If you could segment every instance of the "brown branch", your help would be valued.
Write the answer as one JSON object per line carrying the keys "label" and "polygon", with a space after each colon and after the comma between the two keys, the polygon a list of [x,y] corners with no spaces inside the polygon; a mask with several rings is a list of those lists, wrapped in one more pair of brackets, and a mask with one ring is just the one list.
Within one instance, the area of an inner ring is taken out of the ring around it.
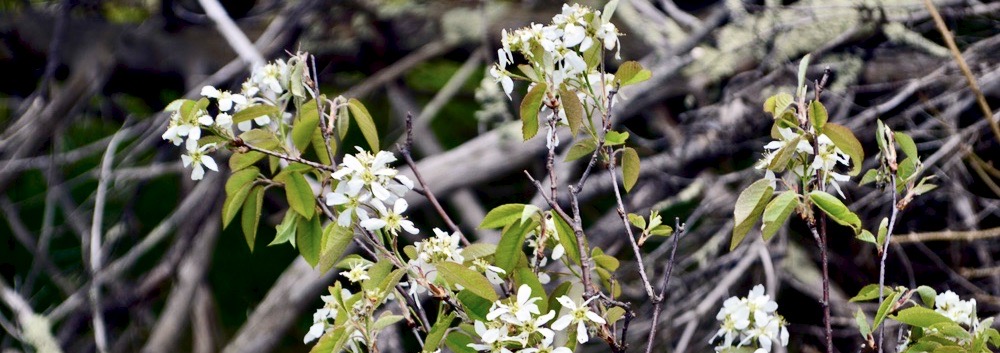
{"label": "brown branch", "polygon": [[399,150],[408,166],[409,166],[422,190],[423,195],[427,198],[441,218],[442,218],[451,231],[459,235],[464,245],[468,246],[470,243],[465,236],[443,208],[438,201],[422,177],[417,166],[412,157],[410,151],[413,142],[412,129],[413,131],[412,114],[407,113],[405,122],[406,128],[406,138],[404,143],[398,147]]}
{"label": "brown branch", "polygon": [[252,145],[241,140],[238,139],[232,142],[235,147],[245,147],[252,151],[260,152],[264,154],[282,159],[291,162],[307,165],[314,168],[331,172],[335,172],[337,167],[322,164],[307,160],[299,157],[295,157],[265,149]]}
{"label": "brown branch", "polygon": [[1000,237],[1000,227],[981,230],[959,231],[946,230],[935,232],[912,233],[905,235],[901,234],[892,239],[892,243],[897,243],[901,244],[908,243],[920,243],[934,241],[971,241],[983,239],[990,239]]}

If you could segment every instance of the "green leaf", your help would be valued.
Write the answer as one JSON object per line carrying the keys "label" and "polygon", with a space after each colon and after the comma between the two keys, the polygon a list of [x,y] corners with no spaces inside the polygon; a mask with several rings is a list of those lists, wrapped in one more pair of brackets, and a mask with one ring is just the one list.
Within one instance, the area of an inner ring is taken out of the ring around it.
{"label": "green leaf", "polygon": [[651,235],[658,236],[669,236],[673,233],[673,229],[671,226],[665,225],[659,225],[649,230],[649,234]]}
{"label": "green leaf", "polygon": [[613,324],[622,318],[625,314],[625,310],[620,307],[615,306],[608,309],[605,314],[605,317],[608,324]]}
{"label": "green leaf", "polygon": [[791,190],[788,190],[780,194],[770,201],[765,208],[763,214],[762,236],[765,241],[770,240],[773,236],[787,220],[798,205],[799,201],[797,193]]}
{"label": "green leaf", "polygon": [[617,270],[621,263],[614,257],[609,255],[603,254],[599,254],[592,257],[596,265],[609,271],[613,271]]}
{"label": "green leaf", "polygon": [[797,150],[797,147],[803,136],[800,135],[786,143],[777,151],[775,153],[767,169],[777,172],[781,172],[785,170],[791,158]]}
{"label": "green leaf", "polygon": [[260,217],[262,204],[264,195],[262,186],[254,185],[252,190],[248,194],[244,203],[241,219],[241,223],[247,243],[252,253],[254,248],[254,244]]}
{"label": "green leaf", "polygon": [[895,320],[908,325],[916,327],[927,328],[939,323],[948,322],[953,322],[952,320],[937,312],[931,309],[919,306],[915,306],[899,311],[893,318]]}
{"label": "green leaf", "polygon": [[863,176],[860,181],[858,185],[864,185],[877,181],[878,177],[878,170],[876,169],[869,169]]}
{"label": "green leaf", "polygon": [[320,272],[325,273],[330,270],[344,252],[354,239],[354,230],[349,227],[342,227],[335,222],[331,222],[323,230],[323,252],[319,259],[319,266]]}
{"label": "green leaf", "polygon": [[367,291],[380,288],[382,283],[389,275],[393,271],[394,265],[389,259],[385,258],[385,259],[380,260],[368,270],[369,279],[362,281],[362,289]]}
{"label": "green leaf", "polygon": [[239,191],[245,185],[254,181],[260,173],[258,168],[252,167],[232,173],[225,185],[225,190],[227,195],[231,195]]}
{"label": "green leaf", "polygon": [[239,171],[252,166],[259,161],[265,157],[266,155],[260,152],[251,151],[246,153],[234,153],[230,158],[229,163],[231,171]]}
{"label": "green leaf", "polygon": [[[326,143],[322,135],[321,131],[322,127],[318,128],[320,129],[315,129],[311,139],[311,143],[316,154],[321,164],[328,165],[332,164],[330,157],[326,150]],[[336,154],[337,152],[336,143],[330,145],[330,149],[331,153]]]}
{"label": "green leaf", "polygon": [[808,114],[809,118],[816,130],[822,132],[824,126],[828,120],[828,114],[827,110],[823,104],[818,101],[814,100],[810,102],[808,110]]}
{"label": "green leaf", "polygon": [[523,250],[523,246],[527,233],[534,229],[538,224],[537,220],[531,219],[525,222],[518,222],[507,227],[502,234],[497,246],[495,257],[495,265],[499,267],[510,274],[520,259],[524,255]]}
{"label": "green leaf", "polygon": [[740,243],[756,222],[758,218],[764,210],[766,204],[771,197],[774,189],[770,186],[770,181],[766,179],[761,179],[749,186],[741,192],[736,202],[734,209],[734,222],[733,236],[731,241],[730,250],[733,250]]}
{"label": "green leaf", "polygon": [[859,308],[855,315],[855,320],[859,328],[862,337],[868,337],[872,332],[867,317],[862,309]]}
{"label": "green leaf", "polygon": [[191,100],[185,99],[177,99],[168,104],[163,110],[169,112],[179,111],[183,105],[187,102],[191,102]]}
{"label": "green leaf", "polygon": [[628,61],[621,64],[618,70],[615,74],[615,80],[619,82],[621,86],[626,86],[642,82],[650,79],[652,75],[651,71],[642,67],[642,65],[635,61]]}
{"label": "green leaf", "polygon": [[622,162],[623,184],[626,192],[629,192],[635,185],[639,178],[640,166],[640,160],[636,151],[633,148],[627,147],[623,149],[622,156]]}
{"label": "green leaf", "polygon": [[538,113],[541,107],[546,92],[547,86],[545,83],[537,83],[524,97],[520,106],[520,115],[522,122],[522,129],[523,139],[527,141],[536,135],[539,129],[539,124]]}
{"label": "green leaf", "polygon": [[879,249],[883,249],[885,240],[887,236],[888,230],[888,218],[884,216],[881,221],[877,230],[876,243],[879,247]]}
{"label": "green leaf", "polygon": [[338,326],[333,329],[324,333],[313,347],[311,348],[310,353],[317,353],[340,352],[345,344],[346,343],[346,339],[349,335],[345,334],[346,326]]}
{"label": "green leaf", "polygon": [[308,101],[303,107],[298,119],[293,126],[291,131],[292,139],[294,145],[299,152],[304,152],[306,148],[311,143],[314,133],[318,131],[319,123],[319,117],[316,108],[315,101]]}
{"label": "green leaf", "polygon": [[436,264],[436,267],[439,273],[448,283],[461,285],[465,289],[481,297],[490,301],[496,301],[498,297],[491,283],[480,273],[455,262],[444,261]]}
{"label": "green leaf", "polygon": [[538,305],[540,312],[544,313],[548,312],[548,302],[544,288],[540,281],[531,268],[527,267],[519,267],[514,274],[515,283],[519,286],[523,284],[528,285],[531,290],[531,297],[541,298],[535,303]]}
{"label": "green leaf", "polygon": [[875,236],[869,231],[865,229],[861,229],[863,230],[855,237],[859,240],[877,245],[877,242]]}
{"label": "green leaf", "polygon": [[573,161],[585,156],[591,156],[596,148],[596,141],[591,137],[587,137],[576,142],[571,146],[565,158],[565,162]]}
{"label": "green leaf", "polygon": [[235,192],[230,195],[227,195],[223,205],[223,226],[225,229],[234,218],[237,213],[244,206],[244,202],[254,186],[253,182],[252,183],[244,184]]}
{"label": "green leaf", "polygon": [[318,263],[322,250],[322,227],[320,221],[321,217],[315,216],[310,219],[303,217],[300,218],[296,227],[296,241],[298,250],[303,257],[311,266],[315,267]]}
{"label": "green leaf", "polygon": [[774,119],[780,118],[784,113],[787,110],[791,107],[794,101],[794,97],[787,93],[780,93],[767,99],[764,104],[763,110],[771,114]]}
{"label": "green leaf", "polygon": [[496,249],[496,245],[488,243],[474,243],[462,249],[462,256],[468,261],[491,256],[495,253]]}
{"label": "green leaf", "polygon": [[629,132],[620,132],[612,130],[605,135],[605,146],[612,146],[621,145],[625,143],[629,136]]}
{"label": "green leaf", "polygon": [[354,98],[348,99],[348,107],[352,116],[360,129],[364,137],[368,143],[372,151],[379,151],[380,149],[379,136],[373,119],[371,115],[362,103]]}
{"label": "green leaf", "polygon": [[495,208],[488,212],[481,223],[478,227],[480,229],[489,229],[502,228],[514,223],[516,221],[520,220],[525,206],[524,204],[505,204]]}
{"label": "green leaf", "polygon": [[523,64],[519,64],[517,67],[523,74],[533,82],[537,82],[541,81],[541,80],[533,67],[529,65]]}
{"label": "green leaf", "polygon": [[446,346],[453,352],[458,353],[475,353],[478,352],[467,345],[475,343],[469,336],[464,333],[457,331],[453,331],[447,335],[445,342]]}
{"label": "green leaf", "polygon": [[439,315],[435,324],[431,328],[424,341],[423,353],[431,353],[439,348],[451,324],[456,316],[454,312],[452,312],[445,315]]}
{"label": "green leaf", "polygon": [[578,265],[581,263],[579,248],[575,232],[566,219],[565,221],[560,215],[555,214],[554,222],[556,226],[557,236],[559,243],[563,246],[565,253],[572,261]]}
{"label": "green leaf", "polygon": [[575,137],[583,126],[583,120],[584,108],[579,98],[575,92],[563,88],[560,92],[561,105],[566,115],[572,135]]}
{"label": "green leaf", "polygon": [[345,103],[338,111],[334,121],[335,128],[338,134],[341,141],[343,141],[345,138],[350,126],[349,109]]}
{"label": "green leaf", "polygon": [[[856,296],[852,297],[848,302],[855,302],[868,301],[878,299],[878,284],[868,284],[861,289]],[[884,288],[884,293],[887,294],[894,292],[894,290],[888,287]]]}
{"label": "green leaf", "polygon": [[[874,330],[878,328],[881,325],[885,318],[889,313],[890,308],[894,306],[899,297],[903,293],[897,292],[885,292],[886,297],[881,305],[877,311],[875,318],[872,328]],[[885,290],[889,290],[886,287]],[[877,290],[876,292],[876,298],[877,296]]]}
{"label": "green leaf", "polygon": [[627,217],[631,225],[635,226],[635,227],[640,229],[645,230],[646,226],[646,222],[644,218],[642,216],[632,213],[628,213]]}
{"label": "green leaf", "polygon": [[259,117],[266,116],[272,117],[277,115],[280,111],[278,107],[265,104],[258,104],[246,108],[237,112],[232,116],[233,124],[237,124],[241,122],[248,121]]}
{"label": "green leaf", "polygon": [[919,157],[917,148],[912,138],[906,134],[901,132],[894,132],[894,137],[896,142],[907,157],[918,159]]}
{"label": "green leaf", "polygon": [[384,312],[375,323],[374,322],[372,328],[375,330],[381,330],[394,324],[400,321],[404,318],[402,315],[393,315],[388,312]]}
{"label": "green leaf", "polygon": [[920,295],[922,301],[925,306],[930,308],[935,306],[935,302],[937,295],[936,291],[932,288],[928,286],[923,285],[916,288],[916,292]]}
{"label": "green leaf", "polygon": [[302,174],[292,172],[292,173],[283,174],[283,178],[276,178],[276,181],[283,182],[285,185],[287,199],[291,208],[297,212],[305,218],[311,219],[315,212],[315,197],[311,188]]}
{"label": "green leaf", "polygon": [[469,289],[464,289],[457,294],[457,297],[460,303],[465,307],[466,311],[470,318],[480,321],[488,322],[490,321],[485,318],[493,304],[493,302],[483,298],[477,294],[473,294]]}
{"label": "green leaf", "polygon": [[823,191],[816,190],[811,192],[809,196],[813,203],[836,222],[842,225],[852,227],[857,235],[861,230],[861,222],[857,215],[848,209],[841,200],[834,196]]}
{"label": "green leaf", "polygon": [[303,85],[303,72],[305,69],[305,61],[296,60],[294,64],[291,65],[291,69],[289,83],[289,90],[292,95],[296,97],[305,97],[305,91]]}
{"label": "green leaf", "polygon": [[841,125],[833,123],[826,123],[823,133],[833,142],[835,146],[839,148],[848,155],[853,166],[848,175],[854,176],[858,175],[862,168],[862,164],[864,160],[864,151],[860,143],[850,129]]}
{"label": "green leaf", "polygon": [[801,96],[805,93],[806,75],[811,57],[811,54],[807,54],[801,59],[799,67],[797,76],[798,80],[798,84],[797,87],[798,91],[798,95]]}
{"label": "green leaf", "polygon": [[292,246],[295,246],[295,236],[298,220],[301,216],[297,213],[291,210],[287,210],[281,223],[276,228],[276,234],[272,242],[267,245],[269,246],[278,245],[287,242],[291,242]]}

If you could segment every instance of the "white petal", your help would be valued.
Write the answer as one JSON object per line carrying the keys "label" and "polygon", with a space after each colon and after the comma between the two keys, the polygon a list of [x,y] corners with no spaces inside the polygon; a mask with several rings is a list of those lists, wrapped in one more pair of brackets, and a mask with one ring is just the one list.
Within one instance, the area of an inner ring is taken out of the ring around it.
{"label": "white petal", "polygon": [[201,95],[207,97],[214,98],[218,98],[220,94],[220,93],[215,87],[211,86],[204,86],[201,91]]}
{"label": "white petal", "polygon": [[580,321],[577,326],[577,341],[582,344],[587,342],[589,339],[588,333],[586,328],[583,322],[581,321]]}
{"label": "white petal", "polygon": [[572,320],[572,316],[570,315],[564,315],[555,321],[552,325],[552,329],[558,330],[562,330],[566,328],[571,322]]}
{"label": "white petal", "polygon": [[375,197],[380,200],[387,200],[391,196],[390,192],[386,189],[379,183],[372,183],[371,186],[372,192]]}
{"label": "white petal", "polygon": [[236,126],[242,131],[247,131],[251,129],[252,129],[252,121],[246,120],[248,121],[239,122]]}
{"label": "white petal", "polygon": [[567,47],[572,47],[577,45],[581,43],[586,35],[584,28],[573,24],[567,24],[565,28],[565,32],[563,37],[564,45]]}
{"label": "white petal", "polygon": [[562,305],[570,310],[572,310],[576,309],[577,305],[568,297],[564,295],[557,298],[557,301]]}
{"label": "white petal", "polygon": [[562,244],[557,244],[553,250],[551,256],[553,260],[557,260],[561,258],[564,254],[565,249],[564,248]]}
{"label": "white petal", "polygon": [[203,155],[201,158],[201,162],[209,169],[214,171],[218,171],[218,168],[216,163],[212,157],[211,156]]}
{"label": "white petal", "polygon": [[233,103],[232,99],[227,97],[226,98],[222,98],[218,100],[218,105],[220,110],[223,111],[228,111],[232,109]]}
{"label": "white petal", "polygon": [[352,219],[352,213],[350,212],[351,208],[340,213],[337,220],[337,224],[342,227],[350,227]]}
{"label": "white petal", "polygon": [[338,193],[327,193],[326,198],[326,204],[330,206],[346,204],[349,200],[344,194]]}
{"label": "white petal", "polygon": [[186,155],[181,155],[181,159],[184,167],[188,167],[191,163],[192,162],[192,158],[190,156]]}
{"label": "white petal", "polygon": [[400,220],[400,225],[403,229],[411,234],[418,234],[419,230],[415,227],[413,222],[408,220],[402,220],[401,222]]}
{"label": "white petal", "polygon": [[199,164],[195,164],[191,176],[192,180],[202,180],[205,173],[203,167]]}
{"label": "white petal", "polygon": [[378,218],[369,218],[369,219],[361,221],[360,225],[364,228],[370,231],[378,229],[385,227],[387,223],[383,220]]}
{"label": "white petal", "polygon": [[585,315],[590,320],[598,324],[604,324],[607,322],[601,317],[593,312],[588,310]]}

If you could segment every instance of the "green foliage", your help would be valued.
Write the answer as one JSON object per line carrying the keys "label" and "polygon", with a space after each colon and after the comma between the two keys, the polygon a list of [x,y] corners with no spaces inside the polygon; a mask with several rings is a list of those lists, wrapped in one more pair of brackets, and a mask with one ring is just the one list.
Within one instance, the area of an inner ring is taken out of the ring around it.
{"label": "green foliage", "polygon": [[629,61],[622,63],[615,75],[615,79],[619,85],[626,86],[642,82],[651,78],[652,74],[650,70],[643,68],[637,61]]}
{"label": "green foliage", "polygon": [[539,127],[539,123],[538,114],[546,94],[547,87],[545,83],[537,83],[524,97],[520,106],[520,115],[522,123],[522,134],[525,141],[529,140],[537,134]]}
{"label": "green foliage", "polygon": [[622,152],[622,162],[623,184],[626,192],[629,192],[635,185],[639,178],[640,166],[640,161],[637,153],[633,148],[625,147]]}
{"label": "green foliage", "polygon": [[352,98],[347,101],[348,110],[350,110],[351,116],[358,125],[365,139],[368,143],[372,151],[377,151],[381,150],[380,146],[378,133],[373,118],[365,106],[359,101],[356,99]]}
{"label": "green foliage", "polygon": [[472,293],[490,301],[496,301],[498,297],[491,284],[483,275],[460,264],[444,261],[436,264],[440,277],[449,283],[460,285]]}
{"label": "green foliage", "polygon": [[841,200],[830,194],[825,192],[816,190],[809,194],[810,199],[814,204],[834,221],[842,225],[850,227],[854,230],[856,234],[861,232],[861,222],[858,216],[847,208]]}
{"label": "green foliage", "polygon": [[733,229],[733,236],[730,246],[730,250],[734,249],[740,243],[756,222],[763,212],[774,191],[768,180],[764,179],[755,182],[742,191],[737,200],[734,209],[734,215],[735,225]]}

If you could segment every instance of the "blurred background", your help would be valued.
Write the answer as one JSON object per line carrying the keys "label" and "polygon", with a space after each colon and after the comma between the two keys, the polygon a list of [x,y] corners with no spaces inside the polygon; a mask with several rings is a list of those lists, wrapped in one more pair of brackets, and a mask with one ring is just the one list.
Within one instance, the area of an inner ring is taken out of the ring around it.
{"label": "blurred background", "polygon": [[[97,352],[92,316],[101,313],[109,352],[299,352],[320,295],[338,274],[313,271],[289,245],[267,247],[286,205],[283,197],[268,195],[254,253],[249,250],[238,227],[221,230],[219,219],[226,169],[193,183],[179,161],[179,150],[160,139],[168,118],[159,111],[174,98],[195,97],[204,85],[237,90],[249,71],[198,0],[0,0],[0,327],[0,352]],[[688,225],[680,244],[655,351],[703,352],[718,326],[714,317],[723,299],[763,282],[777,298],[792,334],[789,352],[818,352],[822,341],[818,247],[801,220],[794,220],[766,246],[749,241],[730,253],[732,208],[739,191],[762,174],[752,167],[768,140],[771,121],[760,109],[765,97],[794,89],[799,58],[811,52],[810,79],[818,79],[828,67],[832,74],[822,98],[833,121],[852,128],[870,157],[864,168],[876,167],[875,118],[914,137],[927,170],[941,187],[914,200],[899,217],[888,259],[887,284],[931,286],[977,299],[981,319],[1000,311],[1000,137],[989,126],[999,115],[980,106],[921,0],[744,1],[622,0],[612,20],[622,32],[622,60],[637,60],[654,73],[651,80],[622,90],[614,115],[616,129],[628,130],[643,160],[640,182],[625,200],[628,211],[645,215],[653,208]],[[496,59],[501,29],[548,22],[562,7],[562,1],[274,0],[221,0],[221,5],[267,61],[305,50],[315,55],[322,92],[362,99],[375,117],[385,148],[392,151],[402,135],[404,114],[414,114],[418,169],[461,227],[480,241],[496,242],[498,234],[475,230],[486,211],[505,202],[544,202],[522,174],[543,175],[545,146],[541,138],[522,143],[515,118],[524,84],[518,83],[512,103],[485,72]],[[1000,107],[1000,3],[968,0],[935,1],[990,108]],[[835,346],[842,352],[856,352],[861,341],[852,316],[860,308],[874,314],[875,304],[847,302],[863,285],[879,281],[875,247],[854,239],[849,229],[830,226]],[[595,175],[581,196],[590,240],[623,261],[616,275],[639,315],[630,328],[633,351],[642,347],[652,305],[646,302],[614,203],[607,172]],[[893,207],[889,193],[869,185],[845,187],[846,201],[871,230]],[[662,272],[671,247],[669,240],[655,239],[644,245],[646,266]],[[424,200],[412,198],[410,216],[423,230],[444,226]],[[419,347],[405,326],[385,335],[383,351],[416,351]],[[583,165],[559,162],[560,174],[575,180]],[[101,239],[98,262],[90,256],[93,237]],[[344,145],[363,144],[355,129]],[[596,342],[582,351],[605,351]],[[608,72],[620,63],[608,56]],[[566,135],[560,154],[573,143]],[[582,2],[600,10],[604,2]]]}

